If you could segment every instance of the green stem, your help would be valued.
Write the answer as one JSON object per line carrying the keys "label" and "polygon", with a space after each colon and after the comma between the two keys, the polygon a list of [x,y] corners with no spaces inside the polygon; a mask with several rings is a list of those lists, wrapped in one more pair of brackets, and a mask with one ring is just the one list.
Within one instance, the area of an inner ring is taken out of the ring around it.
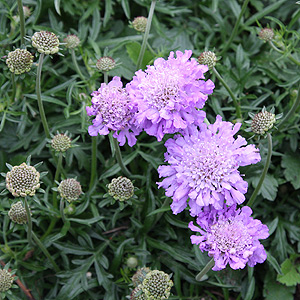
{"label": "green stem", "polygon": [[32,222],[30,210],[28,204],[26,196],[24,199],[25,204],[25,208],[27,216],[28,224],[27,237],[30,247],[32,244]]}
{"label": "green stem", "polygon": [[207,118],[204,118],[204,122],[206,125],[210,125],[210,123]]}
{"label": "green stem", "polygon": [[75,50],[74,49],[70,49],[72,60],[72,61],[77,73],[78,73],[79,77],[84,81],[85,81],[85,78],[80,69],[78,65],[75,53]]}
{"label": "green stem", "polygon": [[39,110],[42,122],[46,136],[49,140],[51,138],[49,129],[45,114],[43,105],[41,97],[41,84],[40,86],[41,80],[41,73],[44,55],[44,53],[41,53],[39,59],[37,71],[36,80],[36,91],[38,103]]}
{"label": "green stem", "polygon": [[60,214],[62,219],[65,224],[66,220],[64,212],[64,200],[65,199],[61,198],[60,203]]}
{"label": "green stem", "polygon": [[[281,54],[284,54],[284,51],[279,49],[274,45],[272,41],[269,41],[270,46],[276,51]],[[291,55],[286,56],[294,63],[298,65],[299,67],[300,65],[300,61],[297,60]]]}
{"label": "green stem", "polygon": [[300,85],[299,85],[297,98],[296,99],[293,105],[289,111],[286,115],[281,121],[277,127],[279,128],[288,120],[293,116],[296,110],[300,104]]}
{"label": "green stem", "polygon": [[147,46],[151,53],[155,56],[158,54],[153,50],[153,49],[148,42],[147,40]]}
{"label": "green stem", "polygon": [[199,272],[195,278],[197,281],[201,281],[202,278],[214,265],[215,264],[214,259],[211,259],[207,264],[202,270],[203,271]]}
{"label": "green stem", "polygon": [[241,11],[235,24],[234,28],[228,41],[224,48],[222,50],[220,54],[221,57],[226,51],[227,51],[230,46],[231,43],[235,37],[236,36],[241,19],[245,11],[250,0],[245,0],[241,9]]}
{"label": "green stem", "polygon": [[[55,181],[58,181],[59,179],[59,177],[61,172],[62,166],[62,162],[63,156],[61,151],[59,154],[58,163],[57,161],[57,166],[54,179],[54,188],[56,185]],[[54,209],[56,209],[58,208],[57,201],[57,192],[55,191],[53,191],[53,205]]]}
{"label": "green stem", "polygon": [[23,7],[22,0],[18,0],[17,3],[18,1],[18,9],[20,20],[20,26],[21,42],[21,46],[24,45],[25,29],[25,21]]}
{"label": "green stem", "polygon": [[145,51],[147,46],[147,42],[149,37],[150,28],[151,28],[152,19],[156,3],[156,0],[152,0],[150,8],[149,13],[147,20],[147,23],[143,40],[141,48],[137,62],[137,70],[141,69],[142,63],[144,56]]}
{"label": "green stem", "polygon": [[108,84],[108,72],[103,72],[104,76],[104,83]]}
{"label": "green stem", "polygon": [[13,88],[12,93],[12,99],[13,103],[15,101],[16,91],[16,84],[15,79],[15,75],[12,71],[11,75],[12,73],[11,77],[12,83],[12,90]]}
{"label": "green stem", "polygon": [[256,187],[247,204],[247,206],[251,207],[253,204],[259,192],[264,180],[270,165],[272,153],[272,137],[270,133],[267,133],[268,147],[268,151],[266,163],[265,165],[262,173],[257,186]]}
{"label": "green stem", "polygon": [[41,250],[50,261],[53,266],[55,271],[58,272],[60,272],[60,269],[55,262],[48,251],[37,236],[32,231],[32,236],[35,242]]}
{"label": "green stem", "polygon": [[126,167],[123,162],[121,153],[120,149],[119,144],[116,138],[112,138],[115,150],[115,153],[117,161],[123,173],[128,177],[132,177],[132,175]]}
{"label": "green stem", "polygon": [[97,176],[97,136],[93,136],[92,139],[92,152],[91,169],[91,175],[90,179],[89,190],[91,190],[94,184],[95,180],[95,179]]}
{"label": "green stem", "polygon": [[229,94],[231,98],[233,101],[234,106],[235,106],[237,118],[242,118],[241,109],[239,104],[231,89],[230,88],[218,72],[214,66],[212,70],[218,79],[223,85]]}

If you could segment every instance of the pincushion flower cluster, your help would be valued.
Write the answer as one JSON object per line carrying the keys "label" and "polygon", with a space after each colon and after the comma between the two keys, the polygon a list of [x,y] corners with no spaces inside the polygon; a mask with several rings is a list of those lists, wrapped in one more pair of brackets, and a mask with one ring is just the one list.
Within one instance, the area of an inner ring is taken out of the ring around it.
{"label": "pincushion flower cluster", "polygon": [[191,221],[189,227],[192,231],[199,232],[202,236],[192,235],[191,238],[192,243],[199,245],[200,251],[208,251],[208,255],[214,258],[215,264],[213,270],[217,271],[225,268],[228,263],[232,269],[243,269],[247,263],[250,267],[254,267],[257,263],[261,263],[265,261],[267,257],[264,247],[260,244],[259,239],[265,239],[269,236],[268,227],[264,225],[258,220],[251,218],[252,210],[247,205],[240,209],[236,209],[236,205],[219,210],[213,209],[206,210],[198,214],[197,223],[201,228],[197,227]]}

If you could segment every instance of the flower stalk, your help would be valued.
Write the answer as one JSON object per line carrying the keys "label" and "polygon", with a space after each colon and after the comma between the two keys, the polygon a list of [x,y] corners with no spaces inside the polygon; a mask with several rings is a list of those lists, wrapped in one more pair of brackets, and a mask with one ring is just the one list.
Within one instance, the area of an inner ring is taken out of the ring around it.
{"label": "flower stalk", "polygon": [[85,81],[85,78],[80,69],[78,65],[75,53],[75,51],[72,47],[72,49],[70,49],[72,60],[74,66],[76,71],[81,79],[84,81]]}
{"label": "flower stalk", "polygon": [[16,101],[15,100],[16,92],[16,86],[15,75],[12,71],[11,75],[12,85],[12,102]]}
{"label": "flower stalk", "polygon": [[197,281],[201,281],[201,280],[206,273],[214,266],[214,259],[211,259],[203,269],[199,272],[195,278]]}
{"label": "flower stalk", "polygon": [[263,183],[268,170],[270,165],[272,154],[272,137],[270,133],[267,133],[268,147],[268,151],[266,163],[264,167],[263,171],[259,180],[258,184],[255,189],[248,202],[247,206],[251,207],[253,204],[255,200],[257,195],[260,190]]}
{"label": "flower stalk", "polygon": [[25,29],[25,20],[24,16],[23,5],[22,0],[18,0],[17,3],[18,1],[18,10],[20,21],[20,26],[21,42],[21,46],[24,45]]}
{"label": "flower stalk", "polygon": [[32,222],[31,215],[27,200],[27,197],[25,197],[24,200],[25,204],[25,208],[27,216],[28,222],[27,237],[30,247],[33,243],[32,242]]}
{"label": "flower stalk", "polygon": [[97,176],[97,136],[93,136],[92,139],[92,152],[91,169],[91,175],[90,179],[89,190],[91,190],[94,184],[95,180],[95,179]]}
{"label": "flower stalk", "polygon": [[115,149],[115,155],[118,163],[121,169],[125,176],[130,177],[132,177],[132,175],[123,162],[121,153],[120,148],[118,142],[116,138],[112,138],[114,147]]}
{"label": "flower stalk", "polygon": [[151,26],[153,16],[156,3],[156,0],[152,0],[149,12],[149,15],[148,15],[146,28],[141,48],[137,62],[137,70],[141,69],[144,56],[147,45],[148,37],[149,39],[149,34]]}

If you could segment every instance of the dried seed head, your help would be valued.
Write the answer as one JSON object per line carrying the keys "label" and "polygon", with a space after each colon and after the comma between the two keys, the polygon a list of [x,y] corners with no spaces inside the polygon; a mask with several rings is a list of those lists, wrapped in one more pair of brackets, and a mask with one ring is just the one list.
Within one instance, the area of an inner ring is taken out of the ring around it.
{"label": "dried seed head", "polygon": [[266,42],[268,41],[272,41],[273,37],[274,39],[274,34],[273,29],[269,28],[264,28],[260,31],[259,36],[260,38]]}
{"label": "dried seed head", "polygon": [[107,185],[108,189],[108,193],[116,200],[123,201],[130,199],[134,194],[134,188],[133,184],[130,179],[120,176],[120,177],[112,179],[111,183]]}
{"label": "dried seed head", "polygon": [[147,274],[144,280],[142,285],[142,289],[146,296],[146,300],[155,300],[168,299],[170,295],[170,291],[173,284],[172,279],[171,281],[169,275],[162,271],[154,270]]}
{"label": "dried seed head", "polygon": [[66,152],[70,147],[71,149],[71,139],[67,135],[63,133],[59,133],[52,138],[51,143],[51,147],[58,152]]}
{"label": "dried seed head", "polygon": [[10,289],[12,285],[14,279],[13,278],[13,277],[7,270],[3,269],[1,270],[0,271],[0,292],[4,292]]}
{"label": "dried seed head", "polygon": [[39,178],[40,180],[40,174],[33,166],[29,166],[23,163],[18,166],[14,166],[6,175],[6,188],[11,192],[14,197],[20,197],[33,196],[38,188],[40,187]]}
{"label": "dried seed head", "polygon": [[142,289],[142,285],[137,286],[134,290],[133,289],[130,296],[130,300],[147,300],[146,296],[143,291]]}
{"label": "dried seed head", "polygon": [[9,218],[14,222],[20,224],[24,224],[28,222],[27,215],[25,208],[23,206],[21,201],[18,201],[18,202],[12,205],[8,213]]}
{"label": "dried seed head", "polygon": [[53,54],[57,53],[59,50],[59,40],[57,36],[52,32],[46,31],[39,31],[41,32],[36,32],[32,37],[32,46],[36,48],[37,48],[38,52],[43,53],[47,54],[45,55]]}
{"label": "dried seed head", "polygon": [[19,74],[21,74],[30,71],[33,62],[33,58],[32,54],[28,51],[24,49],[17,49],[8,53],[8,58],[6,59],[6,63],[12,73]]}
{"label": "dried seed head", "polygon": [[276,122],[276,118],[275,114],[274,114],[263,109],[263,110],[255,115],[252,120],[251,124],[251,128],[252,132],[259,135],[263,135],[272,128],[275,122]]}
{"label": "dried seed head", "polygon": [[71,49],[73,49],[77,47],[80,43],[80,39],[75,35],[68,35],[64,40],[64,41],[66,44],[66,48]]}
{"label": "dried seed head", "polygon": [[141,284],[142,284],[144,279],[145,279],[145,277],[151,270],[151,269],[147,267],[143,267],[143,268],[138,269],[134,275],[133,274],[132,281],[133,285],[136,287]]}
{"label": "dried seed head", "polygon": [[80,183],[76,180],[72,178],[70,179],[66,179],[61,182],[58,187],[58,191],[59,191],[61,197],[65,199],[69,202],[75,201],[79,198],[82,193],[82,191]]}
{"label": "dried seed head", "polygon": [[207,65],[209,69],[211,69],[215,66],[218,59],[217,58],[214,52],[210,51],[204,51],[206,52],[202,52],[198,58],[198,62],[201,64]]}
{"label": "dried seed head", "polygon": [[99,71],[103,72],[107,72],[111,70],[115,67],[116,64],[114,59],[110,57],[106,56],[104,56],[97,60],[96,67]]}
{"label": "dried seed head", "polygon": [[132,27],[137,31],[140,32],[145,32],[147,23],[147,18],[142,16],[138,16],[140,17],[136,17],[131,23]]}

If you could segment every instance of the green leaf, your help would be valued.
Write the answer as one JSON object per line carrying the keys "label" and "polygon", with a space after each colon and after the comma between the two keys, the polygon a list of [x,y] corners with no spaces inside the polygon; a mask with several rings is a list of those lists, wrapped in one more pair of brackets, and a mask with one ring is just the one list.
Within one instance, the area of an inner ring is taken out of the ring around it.
{"label": "green leaf", "polygon": [[169,207],[163,207],[155,210],[151,212],[147,215],[147,217],[153,215],[164,212],[169,211],[172,209],[168,206]]}
{"label": "green leaf", "polygon": [[298,156],[289,154],[286,154],[282,157],[281,166],[285,169],[284,172],[283,172],[286,179],[292,184],[295,189],[299,189],[300,187],[300,159],[298,154]]}
{"label": "green leaf", "polygon": [[[266,176],[259,192],[265,199],[272,201],[274,201],[276,197],[278,188],[278,183],[274,176],[272,175],[267,174]],[[259,181],[260,177],[255,177],[253,180],[253,186],[256,187]]]}
{"label": "green leaf", "polygon": [[58,14],[61,15],[60,8],[60,0],[55,0],[54,3],[55,9]]}
{"label": "green leaf", "polygon": [[[141,48],[141,46],[139,43],[135,42],[131,42],[126,45],[126,49],[129,56],[135,65],[137,64],[137,62]],[[143,58],[142,65],[142,69],[145,69],[146,65],[150,63],[154,58],[150,51],[146,50]]]}
{"label": "green leaf", "polygon": [[[41,97],[43,102],[49,102],[53,104],[56,104],[62,106],[67,107],[67,104],[63,102],[52,97],[47,96],[43,96],[43,94]],[[34,94],[24,94],[24,96],[32,99],[37,100],[37,96]]]}
{"label": "green leaf", "polygon": [[272,256],[269,252],[265,251],[267,252],[267,260],[271,265],[277,273],[277,274],[281,274],[281,270],[279,264],[276,259],[276,258]]}
{"label": "green leaf", "polygon": [[299,255],[293,255],[290,259],[286,259],[281,265],[282,275],[280,274],[277,275],[277,280],[281,283],[286,285],[287,286],[295,286],[300,283],[300,264],[296,262],[299,257]]}
{"label": "green leaf", "polygon": [[130,19],[130,9],[129,5],[128,0],[121,0],[122,7],[127,18],[128,19]]}

